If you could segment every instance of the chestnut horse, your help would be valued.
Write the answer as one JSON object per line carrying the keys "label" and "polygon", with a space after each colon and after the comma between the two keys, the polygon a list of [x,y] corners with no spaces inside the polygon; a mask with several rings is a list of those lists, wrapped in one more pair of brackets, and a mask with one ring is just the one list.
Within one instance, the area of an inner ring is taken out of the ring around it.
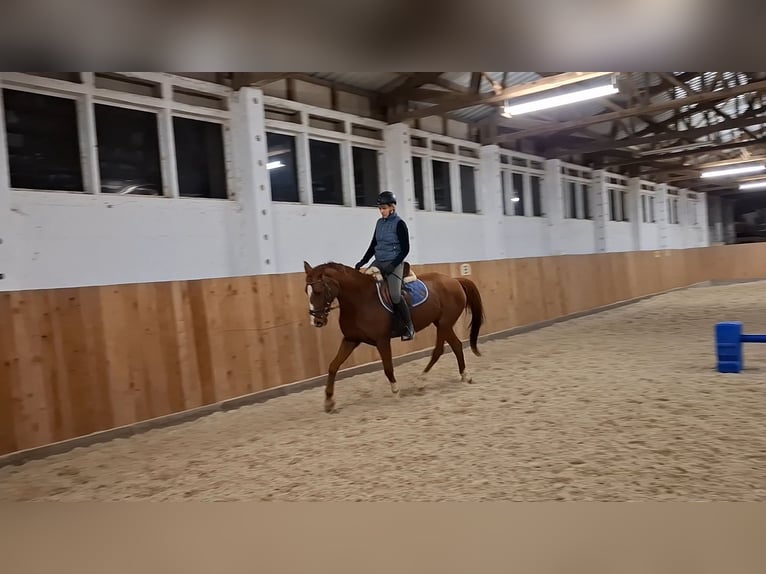
{"label": "chestnut horse", "polygon": [[[339,324],[343,337],[337,354],[330,364],[325,389],[325,412],[331,412],[334,407],[334,385],[337,371],[357,346],[363,343],[377,347],[393,393],[398,396],[399,389],[394,374],[391,345],[391,338],[397,336],[392,313],[380,302],[375,276],[335,262],[324,263],[314,268],[304,261],[309,309],[313,326],[322,327],[328,323],[328,314],[333,308],[332,303],[337,300],[340,313]],[[413,307],[409,292],[403,288],[402,296],[409,303],[414,330],[418,332],[432,324],[436,327],[436,342],[430,361],[422,373],[427,373],[442,355],[445,341],[450,345],[456,357],[462,382],[473,382],[466,371],[462,343],[452,328],[466,308],[471,310],[470,345],[474,355],[481,356],[477,346],[479,332],[484,320],[483,304],[478,288],[470,279],[455,278],[439,273],[426,273],[417,277],[428,289],[427,298]],[[405,264],[405,278],[409,272],[409,264]]]}

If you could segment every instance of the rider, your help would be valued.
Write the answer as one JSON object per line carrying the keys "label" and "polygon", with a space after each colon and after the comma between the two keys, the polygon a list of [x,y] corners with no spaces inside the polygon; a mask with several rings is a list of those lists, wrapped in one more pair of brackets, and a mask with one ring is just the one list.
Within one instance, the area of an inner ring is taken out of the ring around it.
{"label": "rider", "polygon": [[384,191],[376,198],[381,217],[376,223],[372,240],[368,249],[361,260],[354,266],[357,271],[374,255],[373,265],[379,269],[387,281],[392,302],[394,308],[405,327],[405,331],[400,340],[408,341],[413,339],[415,331],[411,318],[409,308],[401,293],[404,267],[403,263],[410,250],[408,229],[405,222],[396,212],[396,196],[390,191]]}

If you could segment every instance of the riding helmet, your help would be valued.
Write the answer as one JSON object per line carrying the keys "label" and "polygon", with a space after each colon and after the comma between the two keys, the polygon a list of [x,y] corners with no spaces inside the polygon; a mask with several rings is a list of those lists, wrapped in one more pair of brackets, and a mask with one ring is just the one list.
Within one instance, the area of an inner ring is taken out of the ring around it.
{"label": "riding helmet", "polygon": [[378,195],[377,202],[377,206],[388,204],[396,204],[397,202],[396,197],[393,192],[389,191],[383,191]]}

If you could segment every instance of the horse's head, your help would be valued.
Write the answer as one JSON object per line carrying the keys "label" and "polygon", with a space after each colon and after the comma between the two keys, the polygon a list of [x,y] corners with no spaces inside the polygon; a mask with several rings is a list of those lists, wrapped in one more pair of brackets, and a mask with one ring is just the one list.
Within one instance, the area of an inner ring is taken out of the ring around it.
{"label": "horse's head", "polygon": [[312,325],[319,327],[325,326],[328,322],[328,318],[329,312],[333,309],[332,303],[337,297],[340,290],[340,286],[337,280],[328,276],[325,268],[312,268],[308,263],[304,261],[304,269],[306,273],[306,291],[309,302],[309,313],[311,316]]}

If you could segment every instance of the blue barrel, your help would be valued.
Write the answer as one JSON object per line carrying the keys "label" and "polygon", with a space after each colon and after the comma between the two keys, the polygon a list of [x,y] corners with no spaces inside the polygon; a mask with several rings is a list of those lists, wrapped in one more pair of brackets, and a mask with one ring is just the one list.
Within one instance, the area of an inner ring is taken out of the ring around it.
{"label": "blue barrel", "polygon": [[766,342],[766,337],[759,335],[743,336],[742,332],[743,326],[741,322],[720,322],[715,326],[716,346],[718,361],[718,372],[723,373],[740,373],[743,367],[743,343],[746,337],[763,337],[763,340],[753,340],[749,342]]}

